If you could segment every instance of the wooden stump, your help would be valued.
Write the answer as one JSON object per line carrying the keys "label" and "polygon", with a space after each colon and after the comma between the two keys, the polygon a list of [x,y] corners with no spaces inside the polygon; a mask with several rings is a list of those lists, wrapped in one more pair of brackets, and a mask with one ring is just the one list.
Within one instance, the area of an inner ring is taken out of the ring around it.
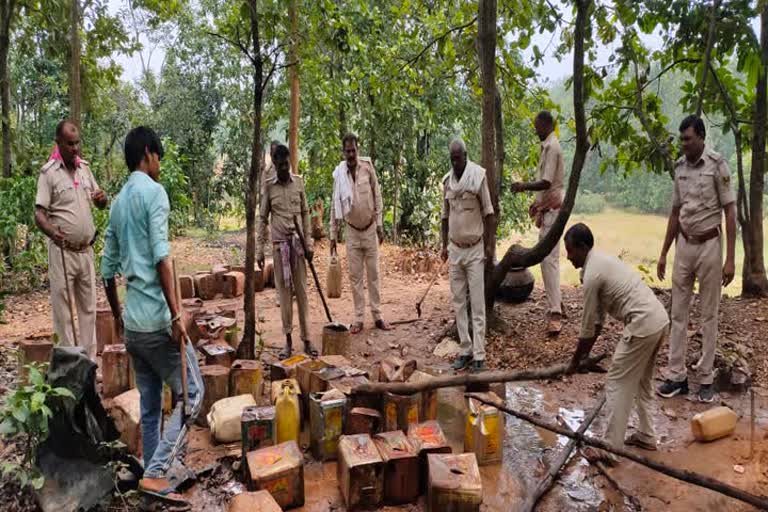
{"label": "wooden stump", "polygon": [[21,383],[26,383],[27,375],[27,371],[23,366],[33,363],[38,363],[45,364],[50,363],[53,347],[53,342],[43,339],[29,339],[23,340],[19,343],[19,378]]}
{"label": "wooden stump", "polygon": [[131,374],[130,361],[125,345],[117,344],[113,344],[105,346],[102,355],[102,373],[103,395],[109,399],[130,389]]}
{"label": "wooden stump", "polygon": [[122,340],[118,339],[116,335],[114,317],[110,308],[98,308],[96,314],[96,332],[97,354],[101,354],[105,346],[115,344],[121,344]]}
{"label": "wooden stump", "polygon": [[208,427],[206,416],[215,402],[224,398],[227,398],[229,390],[229,368],[218,365],[206,366],[200,368],[201,373],[205,389],[204,397],[201,409],[197,419],[197,424]]}

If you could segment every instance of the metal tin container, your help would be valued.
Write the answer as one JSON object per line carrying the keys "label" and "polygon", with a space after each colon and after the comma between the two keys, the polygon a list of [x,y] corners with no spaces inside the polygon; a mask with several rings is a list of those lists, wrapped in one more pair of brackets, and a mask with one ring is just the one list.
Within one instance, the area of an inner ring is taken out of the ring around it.
{"label": "metal tin container", "polygon": [[325,393],[311,393],[310,398],[309,416],[310,420],[310,447],[315,458],[321,461],[337,459],[338,442],[343,430],[346,402],[346,398],[338,391],[330,392],[336,394],[336,398],[325,399]]}
{"label": "metal tin container", "polygon": [[348,510],[375,509],[381,504],[383,492],[383,462],[371,437],[365,433],[360,435],[342,436],[339,441],[339,460],[337,466],[337,476],[342,495]]}
{"label": "metal tin container", "polygon": [[284,509],[303,506],[304,502],[304,476],[303,457],[296,442],[291,441],[249,452],[247,456],[247,462],[250,475],[249,490],[265,490],[269,492],[278,504]]}
{"label": "metal tin container", "polygon": [[427,512],[479,512],[483,497],[482,483],[475,455],[472,452],[468,454],[432,454],[428,455],[429,476],[427,498]]}
{"label": "metal tin container", "polygon": [[420,478],[418,454],[418,450],[402,431],[392,431],[378,434],[374,436],[374,441],[384,464],[383,500],[385,504],[392,505],[404,504],[417,501],[420,492]]}

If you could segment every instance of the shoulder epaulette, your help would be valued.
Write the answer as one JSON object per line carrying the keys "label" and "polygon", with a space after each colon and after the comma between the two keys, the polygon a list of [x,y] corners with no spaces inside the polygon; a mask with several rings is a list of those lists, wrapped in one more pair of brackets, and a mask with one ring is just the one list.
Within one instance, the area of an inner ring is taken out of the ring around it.
{"label": "shoulder epaulette", "polygon": [[54,168],[57,167],[60,162],[56,160],[50,160],[44,164],[40,171],[41,175],[45,173],[49,170]]}

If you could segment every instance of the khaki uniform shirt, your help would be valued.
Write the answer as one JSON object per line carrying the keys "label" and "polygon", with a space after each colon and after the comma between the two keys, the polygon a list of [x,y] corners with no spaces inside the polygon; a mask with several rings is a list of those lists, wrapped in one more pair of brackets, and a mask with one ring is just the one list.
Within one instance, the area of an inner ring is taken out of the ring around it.
{"label": "khaki uniform shirt", "polygon": [[486,177],[485,170],[475,163],[468,160],[464,173],[469,172],[471,168],[481,171],[483,176],[475,190],[464,190],[451,187],[451,178],[452,170],[444,177],[443,182],[444,187],[443,196],[442,219],[448,219],[448,233],[450,241],[464,245],[476,244],[482,239],[484,231],[484,217],[494,213]]}
{"label": "khaki uniform shirt", "polygon": [[559,209],[562,205],[564,194],[564,160],[562,150],[559,141],[553,131],[541,144],[540,157],[537,171],[538,179],[548,181],[551,185],[549,189],[536,192],[535,204],[540,209]]}
{"label": "khaki uniform shirt", "polygon": [[721,225],[722,211],[725,206],[735,201],[736,197],[731,185],[731,174],[726,161],[721,155],[706,148],[702,155],[696,163],[690,163],[684,156],[676,161],[673,194],[673,206],[680,207],[679,220],[681,228],[686,235],[694,236],[702,234]]}
{"label": "khaki uniform shirt", "polygon": [[635,337],[644,337],[658,332],[670,322],[664,307],[651,290],[642,280],[640,275],[616,257],[592,249],[589,253],[581,273],[584,303],[580,338],[591,338],[595,336],[595,326],[603,324],[606,313],[625,324],[624,335]]}
{"label": "khaki uniform shirt", "polygon": [[260,205],[259,224],[257,232],[257,254],[262,256],[264,251],[263,247],[267,240],[267,226],[271,227],[271,238],[274,243],[288,240],[296,231],[294,221],[294,217],[298,218],[308,250],[312,250],[312,238],[308,235],[310,231],[310,219],[303,179],[297,175],[291,175],[291,179],[286,183],[281,183],[276,176],[270,179],[265,185],[265,191]]}
{"label": "khaki uniform shirt", "polygon": [[92,203],[91,194],[99,189],[86,161],[81,160],[73,176],[67,169],[63,161],[51,160],[42,167],[38,178],[36,198],[36,205],[45,209],[52,224],[60,229],[65,234],[67,242],[75,247],[89,244],[95,235],[95,227],[91,211]]}
{"label": "khaki uniform shirt", "polygon": [[[343,220],[358,230],[364,230],[374,222],[379,227],[383,227],[383,219],[382,215],[383,203],[379,184],[375,170],[370,158],[359,156],[354,180],[350,179],[353,189],[352,207]],[[332,204],[330,219],[331,240],[336,240],[340,221],[336,217],[335,208]]]}

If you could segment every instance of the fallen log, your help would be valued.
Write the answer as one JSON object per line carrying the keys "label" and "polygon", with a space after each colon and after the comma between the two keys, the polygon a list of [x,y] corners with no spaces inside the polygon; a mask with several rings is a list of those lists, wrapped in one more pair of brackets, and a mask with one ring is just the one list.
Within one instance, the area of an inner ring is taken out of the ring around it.
{"label": "fallen log", "polygon": [[[352,394],[380,394],[386,392],[397,394],[407,395],[439,388],[518,381],[550,379],[563,375],[568,368],[568,364],[560,364],[543,368],[535,369],[500,371],[492,371],[475,374],[468,373],[457,375],[438,377],[422,382],[398,383],[368,383],[357,386],[351,390]],[[608,355],[602,354],[588,359],[581,364],[580,370],[604,371],[596,365]]]}
{"label": "fallen log", "polygon": [[600,439],[573,432],[557,425],[540,419],[528,414],[508,408],[504,402],[479,393],[467,393],[466,396],[497,408],[508,414],[544,429],[569,438],[578,440],[585,445],[591,446],[628,459],[661,473],[676,479],[715,491],[730,497],[754,506],[762,510],[768,510],[768,497],[750,493],[713,478],[687,470],[678,469],[642,456],[622,448],[617,448]]}
{"label": "fallen log", "polygon": [[[558,457],[550,466],[549,470],[546,475],[538,484],[525,501],[520,509],[521,512],[532,512],[540,499],[547,493],[554,483],[557,478],[559,473],[570,458],[571,454],[579,443],[577,439],[572,438],[561,452]],[[603,393],[594,408],[584,420],[577,431],[578,434],[584,434],[597,416],[605,403],[605,394]]]}

